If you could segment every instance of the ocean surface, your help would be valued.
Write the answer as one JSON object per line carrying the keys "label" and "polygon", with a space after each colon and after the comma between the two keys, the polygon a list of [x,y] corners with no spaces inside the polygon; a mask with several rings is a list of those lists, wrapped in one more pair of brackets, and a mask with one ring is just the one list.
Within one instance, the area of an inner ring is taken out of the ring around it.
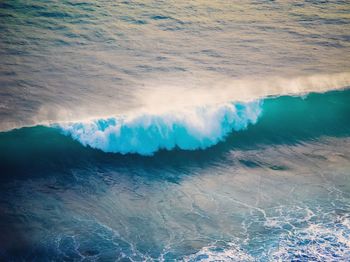
{"label": "ocean surface", "polygon": [[0,2],[0,261],[332,261],[350,261],[350,5],[348,1],[30,1],[4,0]]}

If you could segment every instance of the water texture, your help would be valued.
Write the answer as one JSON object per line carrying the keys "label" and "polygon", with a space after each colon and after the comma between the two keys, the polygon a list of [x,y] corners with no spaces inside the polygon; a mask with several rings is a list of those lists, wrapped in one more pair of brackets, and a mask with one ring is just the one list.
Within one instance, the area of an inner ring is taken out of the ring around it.
{"label": "water texture", "polygon": [[9,261],[334,261],[350,261],[350,6],[348,1],[35,1],[0,1],[0,260]]}

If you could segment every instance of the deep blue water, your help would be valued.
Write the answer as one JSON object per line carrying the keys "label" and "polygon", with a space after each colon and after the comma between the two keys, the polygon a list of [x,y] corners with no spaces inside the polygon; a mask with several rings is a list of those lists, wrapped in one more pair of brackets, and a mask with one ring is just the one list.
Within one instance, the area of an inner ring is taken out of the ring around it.
{"label": "deep blue water", "polygon": [[9,261],[350,261],[350,46],[349,42],[350,6],[347,1],[190,1],[14,1],[0,2],[0,260]]}

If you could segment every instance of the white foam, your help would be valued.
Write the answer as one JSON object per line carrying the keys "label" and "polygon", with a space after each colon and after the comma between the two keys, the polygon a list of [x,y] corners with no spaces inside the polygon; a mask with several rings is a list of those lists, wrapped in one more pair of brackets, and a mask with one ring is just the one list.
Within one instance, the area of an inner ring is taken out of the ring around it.
{"label": "white foam", "polygon": [[246,103],[228,103],[220,105],[182,109],[175,111],[170,111],[160,114],[147,114],[147,113],[132,115],[125,117],[93,120],[82,122],[78,122],[59,124],[58,126],[65,133],[83,144],[83,145],[109,152],[126,154],[127,153],[138,153],[144,155],[150,155],[159,150],[163,149],[170,150],[176,147],[186,150],[204,149],[216,144],[224,139],[230,132],[241,130],[247,128],[248,124],[254,124],[261,113],[261,102],[257,101]]}
{"label": "white foam", "polygon": [[255,261],[254,258],[247,253],[240,249],[237,245],[233,243],[229,243],[227,247],[223,248],[218,248],[214,246],[203,247],[201,250],[194,254],[186,257],[182,260],[189,262],[199,261],[203,262],[222,261],[243,261],[247,262],[251,261]]}

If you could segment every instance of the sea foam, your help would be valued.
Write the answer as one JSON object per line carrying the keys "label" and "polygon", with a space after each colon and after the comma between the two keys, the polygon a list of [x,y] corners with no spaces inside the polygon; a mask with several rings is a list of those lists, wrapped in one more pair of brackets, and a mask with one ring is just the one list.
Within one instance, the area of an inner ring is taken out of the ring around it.
{"label": "sea foam", "polygon": [[255,124],[261,113],[262,104],[261,100],[243,103],[229,103],[191,108],[187,108],[179,110],[166,112],[160,114],[144,113],[129,116],[92,120],[84,122],[62,123],[55,126],[61,129],[63,133],[70,136],[84,145],[107,152],[126,154],[129,153],[137,153],[143,155],[150,155],[159,150],[170,150],[176,148],[184,150],[189,150],[204,149],[214,145],[223,140],[230,132],[246,129],[249,124]]}

